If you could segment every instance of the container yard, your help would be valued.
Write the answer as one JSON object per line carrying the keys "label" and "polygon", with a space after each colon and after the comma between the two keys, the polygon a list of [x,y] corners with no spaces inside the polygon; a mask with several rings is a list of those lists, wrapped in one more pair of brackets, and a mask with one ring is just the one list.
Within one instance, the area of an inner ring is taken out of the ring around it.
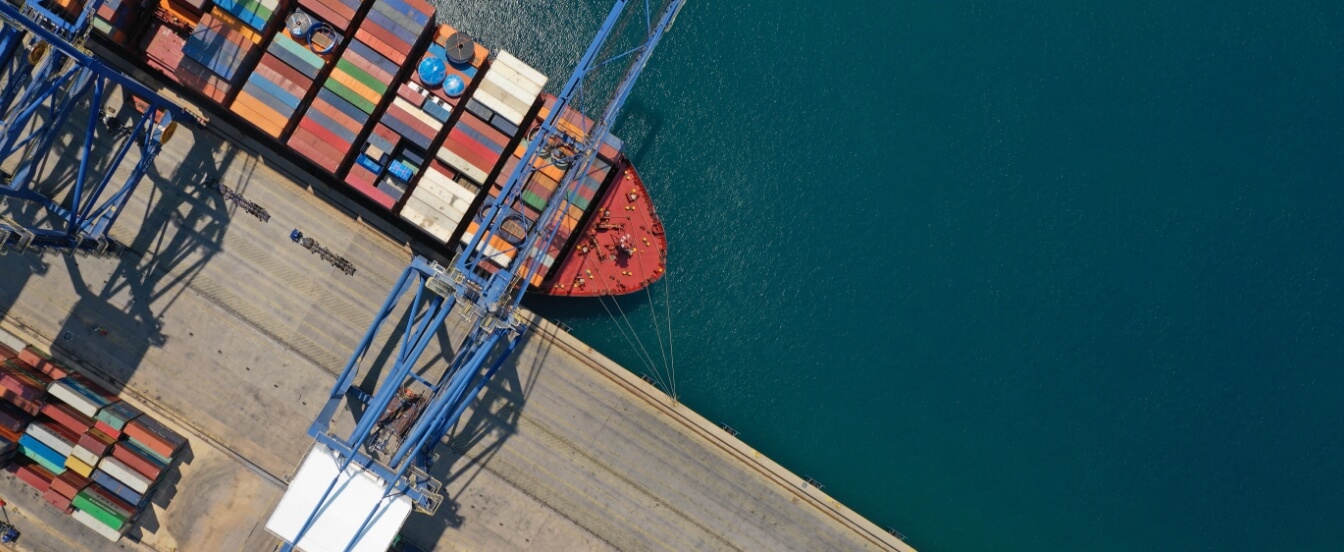
{"label": "container yard", "polygon": [[[97,538],[143,549],[382,550],[396,542],[428,549],[911,549],[903,543],[567,334],[517,307],[527,287],[558,295],[616,295],[643,289],[660,277],[666,264],[661,224],[620,140],[606,133],[628,88],[595,121],[571,107],[581,69],[556,96],[545,91],[549,79],[502,49],[492,52],[412,1],[332,2],[164,2],[123,23],[92,49],[110,68],[89,65],[109,83],[55,125],[21,114],[17,127],[35,135],[85,135],[86,142],[52,141],[43,155],[82,154],[77,180],[130,175],[111,217],[73,240],[5,220],[0,244],[39,255],[8,255],[0,263],[0,338],[13,358],[0,376],[11,469],[0,488],[36,549],[98,549]],[[61,188],[65,169],[12,151],[5,163],[14,176],[6,216],[31,217],[32,200],[84,205],[80,186]],[[631,85],[680,4],[669,6],[621,86]],[[39,254],[49,247],[94,252],[63,263]],[[594,68],[604,29],[580,65]],[[422,287],[408,299],[406,284],[415,273]],[[474,310],[447,317],[459,298]],[[127,159],[132,139],[151,137]],[[59,36],[31,29],[59,47]],[[392,289],[381,311],[372,305]]]}
{"label": "container yard", "polygon": [[33,348],[12,349],[19,343],[9,334],[0,344],[0,452],[7,472],[26,485],[56,512],[67,515],[99,536],[115,543],[137,521],[187,441],[181,435],[88,378],[76,373]]}

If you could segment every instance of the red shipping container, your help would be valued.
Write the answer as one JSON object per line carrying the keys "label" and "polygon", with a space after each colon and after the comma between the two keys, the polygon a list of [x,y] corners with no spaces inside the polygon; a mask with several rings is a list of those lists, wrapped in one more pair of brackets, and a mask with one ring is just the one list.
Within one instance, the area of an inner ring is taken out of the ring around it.
{"label": "red shipping container", "polygon": [[94,426],[94,428],[106,435],[112,437],[114,440],[121,437],[122,432],[101,421],[97,421]]}
{"label": "red shipping container", "polygon": [[143,456],[124,444],[119,443],[112,449],[112,457],[117,459],[138,473],[152,480],[156,480],[166,468],[158,464],[154,461]]}
{"label": "red shipping container", "polygon": [[43,497],[46,502],[62,512],[71,507],[71,498],[62,495],[53,488],[50,487],[44,492]]}
{"label": "red shipping container", "polygon": [[22,431],[12,431],[6,428],[0,428],[0,436],[12,443],[17,443],[22,435]]}
{"label": "red shipping container", "polygon": [[2,344],[0,344],[0,361],[8,360],[17,357],[17,352],[9,348]]}
{"label": "red shipping container", "polygon": [[21,480],[43,493],[47,491],[54,477],[52,473],[45,468],[35,463],[16,463],[10,466],[9,470],[13,473]]}
{"label": "red shipping container", "polygon": [[318,150],[314,143],[316,139],[303,128],[297,128],[288,143],[291,149],[307,158],[328,172],[334,174],[339,165],[340,160],[333,158],[329,152]]}
{"label": "red shipping container", "polygon": [[398,134],[382,124],[376,124],[373,129],[373,134],[374,134],[395,145],[401,138]]}
{"label": "red shipping container", "polygon": [[286,63],[268,53],[262,59],[262,64],[282,77],[305,91],[311,87],[312,81],[304,75]]}
{"label": "red shipping container", "polygon": [[398,87],[398,96],[404,99],[408,102],[417,107],[421,107],[426,99],[424,95],[411,89],[405,82]]}
{"label": "red shipping container", "polygon": [[65,376],[69,371],[59,365],[50,357],[33,349],[32,347],[27,347],[18,353],[16,358],[25,365],[53,379],[58,379]]}
{"label": "red shipping container", "polygon": [[95,420],[77,411],[71,406],[58,402],[50,402],[42,408],[41,413],[66,428],[77,434],[82,434],[94,426]]}
{"label": "red shipping container", "polygon": [[334,133],[326,129],[315,121],[305,118],[301,121],[297,125],[317,141],[309,143],[320,152],[326,152],[327,156],[339,161],[344,155],[338,148],[350,148],[348,144]]}
{"label": "red shipping container", "polygon": [[124,432],[131,438],[148,447],[155,452],[166,458],[170,457],[185,443],[186,439],[158,421],[146,416],[142,416],[128,423]]}
{"label": "red shipping container", "polygon": [[[367,20],[361,26],[361,30],[365,30],[368,35],[383,43],[395,52],[399,52],[401,55],[393,56],[389,56],[389,60],[400,65],[405,59],[405,55],[412,50],[412,44],[408,44],[405,40],[397,36],[388,30],[383,28],[372,21]],[[372,48],[379,51],[374,45],[366,42]]]}
{"label": "red shipping container", "polygon": [[76,494],[90,483],[88,479],[78,474],[71,470],[67,470],[52,480],[49,489],[70,499],[74,498]]}
{"label": "red shipping container", "polygon": [[100,430],[95,426],[82,435],[78,441],[78,445],[99,456],[104,456],[115,442],[115,438]]}
{"label": "red shipping container", "polygon": [[381,40],[363,28],[356,30],[355,35],[356,39],[368,46],[373,50],[399,65],[405,61],[405,51],[399,51],[394,47]]}
{"label": "red shipping container", "polygon": [[422,136],[427,138],[432,141],[434,137],[438,135],[438,130],[418,119],[403,108],[395,103],[389,105],[386,111],[386,117],[390,117],[400,122]]}
{"label": "red shipping container", "polygon": [[[343,16],[339,13],[321,2],[306,0],[300,3],[304,9],[318,18],[330,24],[339,31],[343,31],[348,27],[350,16]],[[348,7],[344,9],[348,12]]]}

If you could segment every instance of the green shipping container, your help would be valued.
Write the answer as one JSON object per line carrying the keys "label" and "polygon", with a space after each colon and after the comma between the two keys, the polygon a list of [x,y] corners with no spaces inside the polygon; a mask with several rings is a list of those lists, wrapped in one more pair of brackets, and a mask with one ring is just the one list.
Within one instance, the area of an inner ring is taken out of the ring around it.
{"label": "green shipping container", "polygon": [[90,491],[86,490],[80,492],[72,502],[73,506],[89,514],[102,523],[115,530],[120,530],[128,520],[130,516]]}

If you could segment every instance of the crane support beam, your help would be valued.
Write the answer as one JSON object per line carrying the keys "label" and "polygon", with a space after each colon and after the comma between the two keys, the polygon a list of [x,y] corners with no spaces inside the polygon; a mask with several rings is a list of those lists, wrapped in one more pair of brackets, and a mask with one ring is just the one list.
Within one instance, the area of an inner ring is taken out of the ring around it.
{"label": "crane support beam", "polygon": [[[0,251],[40,252],[55,250],[116,254],[123,249],[106,236],[127,201],[150,168],[165,139],[169,138],[176,121],[186,114],[182,108],[134,80],[116,71],[69,41],[82,41],[87,34],[89,13],[99,2],[87,4],[75,21],[68,23],[31,1],[21,9],[0,1],[0,67],[6,84],[0,90],[0,159],[19,158],[19,162],[0,184],[0,198],[35,203],[48,213],[43,228],[30,221],[0,220]],[[96,149],[103,134],[100,109],[107,94],[117,87],[147,102],[149,107],[118,131],[122,141],[110,151]],[[41,170],[52,155],[70,117],[87,102],[89,112],[81,137],[71,140],[65,151],[78,157],[78,167],[71,178],[37,187]],[[115,176],[133,147],[138,147],[139,158],[126,176]],[[100,177],[90,177],[96,163],[103,163]],[[31,18],[41,17],[41,25]]]}

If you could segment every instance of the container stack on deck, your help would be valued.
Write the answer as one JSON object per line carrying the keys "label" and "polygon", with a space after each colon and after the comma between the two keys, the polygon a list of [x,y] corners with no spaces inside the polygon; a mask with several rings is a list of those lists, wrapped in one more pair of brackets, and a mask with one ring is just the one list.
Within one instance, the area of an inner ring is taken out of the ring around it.
{"label": "container stack on deck", "polygon": [[[336,174],[362,132],[388,92],[405,59],[405,53],[398,54],[393,50],[404,45],[402,52],[410,52],[419,41],[433,16],[432,7],[415,0],[386,0],[373,3],[364,19],[357,27],[356,36],[351,39],[287,143],[294,149],[329,172]],[[386,194],[375,190],[375,183],[357,176],[346,181],[356,183],[355,188],[391,210],[395,201]],[[367,42],[377,42],[384,53],[372,47]],[[386,54],[395,54],[397,59],[389,59]]]}
{"label": "container stack on deck", "polygon": [[187,440],[83,376],[72,373],[30,347],[16,354],[0,345],[0,410],[0,459],[16,477],[34,488],[51,507],[72,517],[113,542],[119,539],[142,512],[179,451]]}
{"label": "container stack on deck", "polygon": [[98,9],[92,22],[93,28],[101,32],[113,41],[119,44],[126,44],[129,35],[122,29],[129,29],[133,27],[140,8],[140,2],[133,0],[104,0],[103,4]]}
{"label": "container stack on deck", "polygon": [[223,0],[202,16],[182,48],[183,59],[179,62],[177,76],[182,84],[219,103],[224,103],[246,72],[244,68],[259,50],[258,44],[277,0],[260,0],[271,5],[257,3],[253,0]]}
{"label": "container stack on deck", "polygon": [[[346,183],[391,211],[423,164],[426,151],[443,123],[413,107],[408,111],[406,101],[394,94],[392,102],[372,129],[345,178]],[[432,7],[417,0],[392,0],[373,4],[366,18],[356,31],[346,51],[349,62],[344,68],[356,81],[349,86],[356,90],[368,79],[372,79],[370,87],[380,98],[394,89],[393,85],[398,83],[407,58],[429,29],[434,11]],[[402,137],[411,139],[407,148],[400,144]],[[441,114],[445,121],[450,111],[444,109]],[[332,77],[344,70],[339,64]],[[407,86],[402,82],[397,90]]]}
{"label": "container stack on deck", "polygon": [[[429,159],[423,176],[403,205],[400,214],[402,218],[415,225],[442,243],[447,243],[464,218],[485,179],[483,175],[465,175],[449,167],[437,159]],[[427,117],[438,123],[431,128],[435,136],[441,133],[453,110],[460,103],[462,96],[448,93],[440,83],[430,84],[418,71],[400,89],[383,122],[425,152],[430,151],[432,138],[427,141],[417,134],[424,131],[400,122],[412,117],[423,120]],[[457,31],[450,26],[440,25],[434,41],[428,46],[428,55],[443,61],[444,79],[458,79],[464,91],[469,88],[481,71],[490,51],[478,44],[474,44],[471,62],[460,65],[447,60],[445,46],[447,39]]]}
{"label": "container stack on deck", "polygon": [[[501,145],[499,139],[506,136],[511,138],[519,132],[548,79],[507,52],[501,51],[482,80],[475,94],[466,103],[465,112],[451,130],[437,154],[439,160],[473,179],[478,176],[483,180],[494,171],[494,167],[512,157],[506,146],[507,140]],[[511,246],[502,240],[495,239],[483,246],[491,261],[480,267],[490,272],[509,263]],[[489,191],[490,197],[498,197],[507,176],[501,176],[493,181]],[[478,224],[471,222],[461,240],[465,246],[478,230]],[[506,164],[498,174],[507,175],[512,172],[513,164]],[[547,172],[553,171],[557,180],[564,175],[558,169],[548,166]]]}

